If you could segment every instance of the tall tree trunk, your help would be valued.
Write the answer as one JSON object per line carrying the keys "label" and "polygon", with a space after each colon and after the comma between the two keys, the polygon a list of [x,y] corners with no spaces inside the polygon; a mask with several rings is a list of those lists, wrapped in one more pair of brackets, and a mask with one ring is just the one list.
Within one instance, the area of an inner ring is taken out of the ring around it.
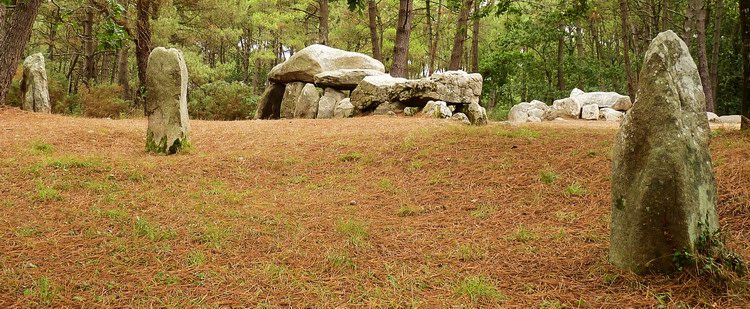
{"label": "tall tree trunk", "polygon": [[432,0],[425,0],[425,7],[427,27],[427,36],[428,52],[427,75],[429,76],[433,72],[432,63],[429,62],[430,59],[432,59],[432,54],[433,52],[432,47],[434,39],[434,30],[431,4]]}
{"label": "tall tree trunk", "polygon": [[442,0],[438,0],[438,4],[437,15],[436,20],[434,24],[434,36],[430,43],[429,63],[430,75],[436,71],[436,63],[435,65],[437,51],[439,46],[440,36],[441,33],[439,29],[440,29],[442,14]]}
{"label": "tall tree trunk", "polygon": [[452,51],[449,66],[449,70],[456,70],[460,69],[461,65],[461,58],[463,54],[464,50],[464,45],[467,35],[468,21],[469,15],[473,5],[473,0],[465,0],[459,15],[456,26],[456,32],[454,38]]}
{"label": "tall tree trunk", "polygon": [[662,15],[661,19],[662,21],[662,30],[671,29],[673,24],[672,22],[673,18],[673,14],[672,11],[674,10],[673,1],[674,0],[664,0],[663,2]]}
{"label": "tall tree trunk", "polygon": [[0,59],[0,104],[5,104],[5,99],[19,60],[31,35],[32,27],[37,15],[42,0],[27,0],[25,1],[18,1],[13,10],[8,15],[4,4],[0,4],[3,9],[0,12],[5,18],[1,20],[5,22],[0,24],[0,50],[4,52]]}
{"label": "tall tree trunk", "polygon": [[697,10],[700,5],[701,0],[688,0],[684,22],[684,32],[682,36],[683,40],[690,49],[692,40],[695,30],[697,21],[697,17],[698,13]]}
{"label": "tall tree trunk", "polygon": [[713,99],[713,93],[711,80],[708,65],[706,31],[707,17],[707,6],[706,1],[697,1],[699,6],[697,13],[697,21],[696,28],[697,32],[698,62],[698,69],[706,99],[706,111],[715,112],[715,105]]}
{"label": "tall tree trunk", "polygon": [[151,48],[151,31],[150,26],[151,0],[137,0],[136,4],[137,12],[137,36],[135,40],[136,46],[136,58],[139,82],[139,87],[137,96],[138,100],[137,104],[143,105],[144,113],[146,116],[145,95],[146,71],[148,62],[148,58]]}
{"label": "tall tree trunk", "polygon": [[480,12],[481,1],[475,1],[474,8],[473,27],[472,31],[471,62],[471,72],[475,73],[479,72],[479,42],[480,20]]}
{"label": "tall tree trunk", "polygon": [[622,23],[622,30],[623,52],[624,62],[627,79],[627,84],[628,94],[633,101],[636,94],[634,85],[635,83],[633,79],[631,66],[629,52],[631,42],[630,41],[630,32],[629,15],[628,0],[620,0],[620,7]]}
{"label": "tall tree trunk", "polygon": [[328,0],[319,0],[319,44],[329,45],[328,41],[329,33],[329,5]]}
{"label": "tall tree trunk", "polygon": [[561,32],[558,39],[557,58],[557,89],[561,91],[566,91],[566,86],[564,76],[564,63],[565,41],[564,43],[565,37],[565,31],[561,28]]}
{"label": "tall tree trunk", "polygon": [[368,12],[369,26],[372,48],[373,57],[378,60],[382,62],[383,60],[380,41],[378,37],[378,27],[377,29],[378,12],[377,3],[373,0],[368,0]]}
{"label": "tall tree trunk", "polygon": [[743,92],[741,107],[742,121],[741,130],[750,130],[750,0],[739,0],[739,10],[741,30],[742,51],[743,67],[744,65],[743,79],[741,87]]}
{"label": "tall tree trunk", "polygon": [[96,76],[95,51],[95,46],[93,30],[93,26],[94,12],[93,3],[87,2],[85,5],[85,19],[83,23],[84,30],[83,34],[84,48],[84,67],[83,71],[84,83],[87,86],[91,86],[91,83],[95,80]]}
{"label": "tall tree trunk", "polygon": [[394,47],[392,68],[391,66],[390,74],[395,77],[407,77],[409,45],[413,16],[413,0],[399,0],[399,11],[396,32],[396,39]]}
{"label": "tall tree trunk", "polygon": [[714,26],[712,53],[712,58],[710,67],[710,71],[711,81],[713,93],[712,92],[713,101],[716,105],[717,99],[717,95],[719,86],[718,79],[718,67],[721,44],[721,26],[723,14],[724,7],[723,6],[723,0],[716,0],[716,8]]}
{"label": "tall tree trunk", "polygon": [[130,45],[126,42],[125,42],[119,52],[118,57],[118,63],[117,78],[118,84],[122,87],[123,91],[123,100],[131,100],[132,96],[129,81],[129,70],[128,61]]}

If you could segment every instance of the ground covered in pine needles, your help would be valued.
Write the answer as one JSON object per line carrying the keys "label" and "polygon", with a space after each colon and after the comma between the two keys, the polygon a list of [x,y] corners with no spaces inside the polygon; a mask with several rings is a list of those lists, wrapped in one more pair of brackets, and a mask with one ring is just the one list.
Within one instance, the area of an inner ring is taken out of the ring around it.
{"label": "ground covered in pine needles", "polygon": [[[668,277],[637,277],[607,264],[610,204],[610,150],[617,127],[609,124],[583,127],[579,124],[510,126],[496,123],[478,129],[442,120],[379,117],[333,120],[253,121],[223,122],[192,121],[193,150],[170,157],[144,153],[146,120],[89,119],[26,113],[13,108],[0,111],[0,308],[47,305],[63,307],[222,307],[513,307],[526,308],[679,306],[748,307],[747,278],[723,285],[684,271]],[[719,212],[729,247],[750,259],[750,136],[728,129],[713,130],[712,150],[719,190]]]}

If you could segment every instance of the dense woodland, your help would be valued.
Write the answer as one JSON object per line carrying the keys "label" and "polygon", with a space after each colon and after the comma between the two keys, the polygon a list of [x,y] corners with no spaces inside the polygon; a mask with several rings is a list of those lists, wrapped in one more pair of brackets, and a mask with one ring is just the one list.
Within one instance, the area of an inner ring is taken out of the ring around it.
{"label": "dense woodland", "polygon": [[4,0],[0,6],[2,59],[0,63],[0,101],[19,107],[20,63],[25,56],[39,52],[45,54],[50,82],[50,94],[54,112],[103,117],[115,117],[138,113],[142,108],[143,81],[149,51],[156,46],[176,47],[184,52],[190,74],[189,110],[193,117],[205,119],[252,119],[257,98],[264,88],[268,71],[297,50],[315,43],[368,54],[382,61],[392,75],[416,78],[438,71],[459,69],[481,73],[485,79],[482,104],[490,108],[493,117],[500,119],[511,105],[536,98],[546,102],[565,97],[574,86],[587,91],[614,91],[635,96],[642,58],[651,38],[661,31],[672,29],[690,45],[707,94],[707,109],[722,114],[740,114],[743,89],[747,89],[747,59],[743,64],[743,45],[750,49],[748,29],[748,0],[617,0],[549,0],[527,1],[505,0],[398,0],[300,0]]}

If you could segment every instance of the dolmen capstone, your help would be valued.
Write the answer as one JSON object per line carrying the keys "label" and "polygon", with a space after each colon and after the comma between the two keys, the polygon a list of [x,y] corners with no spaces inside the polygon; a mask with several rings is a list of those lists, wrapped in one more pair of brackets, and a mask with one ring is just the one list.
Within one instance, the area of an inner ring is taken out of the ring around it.
{"label": "dolmen capstone", "polygon": [[48,89],[48,80],[45,65],[45,61],[44,56],[40,53],[28,56],[23,63],[23,75],[20,88],[23,95],[23,103],[22,108],[27,111],[43,113],[51,113],[51,107]]}
{"label": "dolmen capstone", "polygon": [[190,129],[187,105],[187,92],[188,74],[183,55],[180,50],[169,48],[157,47],[149,54],[146,76],[146,89],[145,100],[148,123],[146,147],[147,152],[167,154],[173,154],[190,147]]}
{"label": "dolmen capstone", "polygon": [[612,121],[620,121],[624,115],[632,106],[630,97],[619,94],[615,92],[585,92],[575,87],[571,92],[570,96],[567,98],[555,100],[552,105],[548,105],[540,101],[536,100],[529,102],[522,102],[512,107],[508,115],[508,121],[515,123],[534,122],[538,122],[546,120],[567,119],[601,120]]}
{"label": "dolmen capstone", "polygon": [[[482,88],[482,77],[478,74],[469,74],[462,71],[451,71],[438,73],[426,78],[413,80],[393,77],[385,73],[385,66],[379,61],[366,55],[337,49],[322,45],[311,45],[293,54],[289,59],[273,68],[269,73],[269,85],[259,100],[255,119],[304,118],[310,119],[341,118],[373,114],[387,115],[398,114],[407,114],[404,109],[411,107],[421,110],[429,101],[441,101],[458,113],[465,113],[472,123],[484,125],[487,121],[486,110],[478,104]],[[441,114],[440,118],[448,118],[452,116]],[[427,116],[434,113],[422,113]]]}
{"label": "dolmen capstone", "polygon": [[640,77],[637,99],[624,118],[614,144],[612,159],[612,213],[609,261],[616,266],[640,274],[673,272],[676,268],[673,258],[676,252],[696,253],[700,245],[711,246],[711,242],[700,244],[701,240],[711,239],[719,229],[716,208],[717,195],[709,147],[710,132],[705,109],[705,97],[696,65],[685,43],[671,30],[659,34],[650,44],[644,59]]}

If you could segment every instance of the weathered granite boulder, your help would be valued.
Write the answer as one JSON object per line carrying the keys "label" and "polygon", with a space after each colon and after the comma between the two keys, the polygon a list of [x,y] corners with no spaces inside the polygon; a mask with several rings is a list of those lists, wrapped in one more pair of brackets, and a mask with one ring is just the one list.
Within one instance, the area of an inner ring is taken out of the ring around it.
{"label": "weathered granite boulder", "polygon": [[314,80],[315,84],[320,87],[330,87],[338,89],[351,90],[355,89],[360,82],[366,77],[371,76],[376,76],[387,75],[381,71],[369,69],[338,69],[340,70],[329,71],[325,71],[315,75]]}
{"label": "weathered granite boulder", "polygon": [[452,116],[452,112],[447,105],[446,102],[440,101],[429,101],[422,110],[423,116],[431,118],[448,118]]}
{"label": "weathered granite boulder", "polygon": [[582,107],[581,116],[582,119],[589,120],[598,120],[599,118],[599,108],[597,105],[593,104],[589,104]]}
{"label": "weathered granite boulder", "polygon": [[740,124],[741,122],[741,116],[739,115],[723,115],[725,116],[721,116],[716,119],[716,122],[726,124]]}
{"label": "weathered granite boulder", "polygon": [[576,88],[574,88],[571,92],[569,97],[572,97],[570,98],[586,93],[580,89]]}
{"label": "weathered granite boulder", "polygon": [[631,99],[627,96],[621,95],[615,92],[591,92],[587,93],[581,93],[569,98],[575,100],[580,106],[584,106],[594,104],[601,108],[611,108],[616,110],[625,111],[629,110],[632,106]]}
{"label": "weathered granite boulder", "polygon": [[719,117],[718,115],[712,112],[707,112],[706,114],[709,122],[714,122],[718,121]]}
{"label": "weathered granite boulder", "polygon": [[346,98],[339,102],[336,106],[334,110],[334,118],[347,118],[352,116],[353,115],[354,107],[351,103],[351,102],[350,98]]}
{"label": "weathered granite boulder", "polygon": [[420,109],[417,107],[405,107],[404,110],[404,115],[407,116],[413,116],[420,112]]}
{"label": "weathered granite boulder", "polygon": [[511,108],[508,114],[508,121],[518,123],[528,122],[530,117],[534,117],[542,119],[547,112],[551,108],[542,102],[537,100],[534,100],[530,102],[523,102],[516,105]]}
{"label": "weathered granite boulder", "polygon": [[280,118],[280,113],[281,103],[283,99],[285,90],[285,85],[271,82],[269,86],[265,90],[259,99],[257,105],[256,113],[254,119],[276,119]]}
{"label": "weathered granite boulder", "polygon": [[402,113],[403,113],[406,106],[399,102],[385,102],[377,106],[373,113],[373,114],[378,115],[382,115],[389,114],[389,112],[391,112],[395,114]]}
{"label": "weathered granite boulder", "polygon": [[383,75],[381,76],[371,76],[365,77],[351,94],[351,102],[357,111],[373,110],[378,105],[384,102],[390,102],[391,103],[395,87],[400,84],[409,81],[403,78],[395,78],[389,75]]}
{"label": "weathered granite boulder", "polygon": [[454,113],[450,118],[453,120],[460,122],[464,124],[470,125],[471,123],[471,122],[466,114],[462,113]]}
{"label": "weathered granite boulder", "polygon": [[296,105],[299,97],[307,83],[301,82],[293,82],[286,85],[283,97],[280,106],[280,117],[289,119],[294,118],[295,114]]}
{"label": "weathered granite boulder", "polygon": [[313,119],[316,117],[318,110],[318,103],[320,99],[320,95],[315,85],[307,83],[303,88],[301,92],[296,101],[294,114],[294,118]]}
{"label": "weathered granite boulder", "polygon": [[182,53],[176,49],[166,49],[162,47],[157,47],[149,54],[146,76],[146,93],[145,100],[148,123],[146,146],[146,150],[150,152],[170,154],[176,153],[190,146],[190,129],[187,105],[187,94],[188,72]]}
{"label": "weathered granite boulder", "polygon": [[48,89],[48,82],[44,56],[40,53],[28,56],[23,63],[23,78],[21,82],[21,90],[23,97],[23,110],[42,113],[51,113],[51,108]]}
{"label": "weathered granite boulder", "polygon": [[582,105],[577,101],[570,98],[564,98],[566,99],[555,100],[553,103],[551,111],[552,111],[549,117],[553,119],[559,117],[576,119],[580,118],[581,111]]}
{"label": "weathered granite boulder", "polygon": [[384,65],[379,61],[373,58],[363,54],[341,50],[322,45],[315,44],[302,49],[293,54],[290,58],[272,69],[269,74],[269,80],[274,82],[285,83],[299,81],[309,83],[315,83],[315,75],[328,71],[332,71],[344,69],[358,69],[375,70],[381,72],[385,72]]}
{"label": "weathered granite boulder", "polygon": [[477,103],[470,103],[464,110],[464,112],[469,119],[471,124],[479,126],[488,124],[488,120],[487,116],[486,109]]}
{"label": "weathered granite boulder", "polygon": [[[637,101],[625,116],[613,148],[611,185],[613,202],[609,261],[617,266],[636,273],[670,272],[676,269],[673,257],[676,252],[695,254],[700,239],[711,239],[719,228],[716,207],[716,187],[709,149],[709,127],[705,112],[705,97],[696,66],[685,43],[672,30],[661,33],[651,42],[644,59],[640,77]],[[704,246],[713,246],[710,241]]]}
{"label": "weathered granite boulder", "polygon": [[326,88],[324,94],[320,99],[318,106],[317,114],[316,118],[321,119],[333,118],[334,114],[334,110],[337,104],[342,100],[346,98],[346,95],[342,92],[332,88]]}
{"label": "weathered granite boulder", "polygon": [[608,121],[613,122],[617,122],[621,121],[625,114],[622,112],[609,108],[604,108],[599,110],[600,114],[599,118]]}

